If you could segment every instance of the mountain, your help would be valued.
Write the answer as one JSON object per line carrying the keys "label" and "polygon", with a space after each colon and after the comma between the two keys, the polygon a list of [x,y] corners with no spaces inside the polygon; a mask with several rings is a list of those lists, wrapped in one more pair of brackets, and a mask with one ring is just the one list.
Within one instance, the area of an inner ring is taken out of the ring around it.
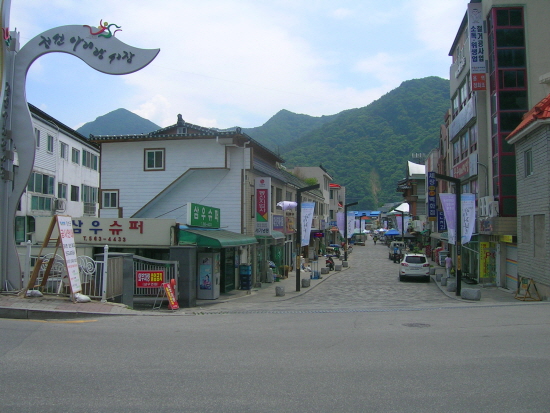
{"label": "mountain", "polygon": [[[286,167],[323,165],[336,182],[346,187],[346,201],[360,203],[354,209],[377,209],[385,203],[402,200],[402,195],[396,192],[397,182],[405,177],[407,160],[411,160],[411,153],[427,153],[438,146],[440,126],[449,107],[449,81],[438,77],[428,77],[403,82],[400,86],[365,107],[346,110],[334,115],[318,117],[293,113],[287,110],[281,110],[261,126],[253,128],[243,128],[243,132],[282,157]],[[77,131],[85,136],[93,135],[118,134],[124,135],[147,133],[162,128],[124,109],[118,109],[80,127]]]}
{"label": "mountain", "polygon": [[284,159],[286,167],[322,165],[331,175],[335,182],[346,187],[346,201],[360,203],[353,209],[376,209],[384,203],[396,201],[403,198],[396,192],[397,182],[405,177],[406,163],[410,159],[413,152],[427,153],[438,146],[440,126],[444,121],[444,115],[449,107],[449,81],[438,77],[430,77],[405,81],[400,86],[365,107],[344,111],[330,122],[309,133],[281,149],[280,154]]}
{"label": "mountain", "polygon": [[339,114],[333,115],[317,117],[301,114],[297,114],[283,109],[273,116],[263,126],[252,128],[242,128],[243,132],[247,134],[254,139],[275,152],[278,153],[280,147],[287,145],[306,135],[308,133],[334,120]]}
{"label": "mountain", "polygon": [[148,120],[141,117],[125,109],[120,108],[97,118],[93,121],[85,124],[76,131],[87,137],[91,134],[96,135],[127,135],[148,133],[162,128]]}

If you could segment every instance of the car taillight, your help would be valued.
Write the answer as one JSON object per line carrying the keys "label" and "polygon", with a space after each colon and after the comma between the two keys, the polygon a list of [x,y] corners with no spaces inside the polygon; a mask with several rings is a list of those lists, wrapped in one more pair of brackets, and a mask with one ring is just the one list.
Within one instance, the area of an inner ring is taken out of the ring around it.
{"label": "car taillight", "polygon": [[424,267],[429,267],[429,265],[431,264],[427,263],[422,266]]}
{"label": "car taillight", "polygon": [[404,262],[402,262],[401,265],[406,267],[407,265],[408,267],[408,264]]}

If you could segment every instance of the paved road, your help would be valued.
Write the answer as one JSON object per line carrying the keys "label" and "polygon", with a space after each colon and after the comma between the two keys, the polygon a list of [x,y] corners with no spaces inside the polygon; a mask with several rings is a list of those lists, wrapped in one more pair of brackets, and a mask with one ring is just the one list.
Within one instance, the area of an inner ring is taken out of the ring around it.
{"label": "paved road", "polygon": [[[258,294],[201,308],[206,311],[237,311],[262,309],[267,310],[314,310],[321,311],[381,309],[401,309],[446,307],[471,305],[473,303],[455,299],[443,293],[435,282],[399,282],[398,277],[399,265],[388,259],[388,247],[380,244],[375,245],[370,239],[365,246],[356,246],[348,257],[349,267],[341,272],[332,272],[305,294],[288,297],[275,297],[273,292],[267,300],[265,294]],[[295,281],[286,284],[287,291],[295,292]],[[514,302],[512,295],[501,292],[505,301]],[[266,284],[262,287],[274,292],[274,285]],[[309,272],[302,275],[309,278]],[[439,266],[438,271],[444,271]]]}

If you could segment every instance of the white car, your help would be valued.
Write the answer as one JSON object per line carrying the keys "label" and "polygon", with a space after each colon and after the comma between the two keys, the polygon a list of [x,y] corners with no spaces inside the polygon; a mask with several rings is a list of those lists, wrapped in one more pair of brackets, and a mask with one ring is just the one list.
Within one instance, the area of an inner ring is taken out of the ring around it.
{"label": "white car", "polygon": [[430,265],[426,255],[422,254],[412,253],[405,253],[400,263],[399,274],[399,280],[403,281],[408,278],[413,279],[420,279],[427,282],[430,282]]}

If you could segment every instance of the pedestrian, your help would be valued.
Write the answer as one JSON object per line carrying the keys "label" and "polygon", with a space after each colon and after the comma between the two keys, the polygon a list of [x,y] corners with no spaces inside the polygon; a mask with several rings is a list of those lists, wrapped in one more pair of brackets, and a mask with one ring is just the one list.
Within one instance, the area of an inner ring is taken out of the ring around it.
{"label": "pedestrian", "polygon": [[446,259],[445,257],[445,261],[446,275],[448,279],[451,275],[452,261],[452,259],[449,253],[448,252]]}

